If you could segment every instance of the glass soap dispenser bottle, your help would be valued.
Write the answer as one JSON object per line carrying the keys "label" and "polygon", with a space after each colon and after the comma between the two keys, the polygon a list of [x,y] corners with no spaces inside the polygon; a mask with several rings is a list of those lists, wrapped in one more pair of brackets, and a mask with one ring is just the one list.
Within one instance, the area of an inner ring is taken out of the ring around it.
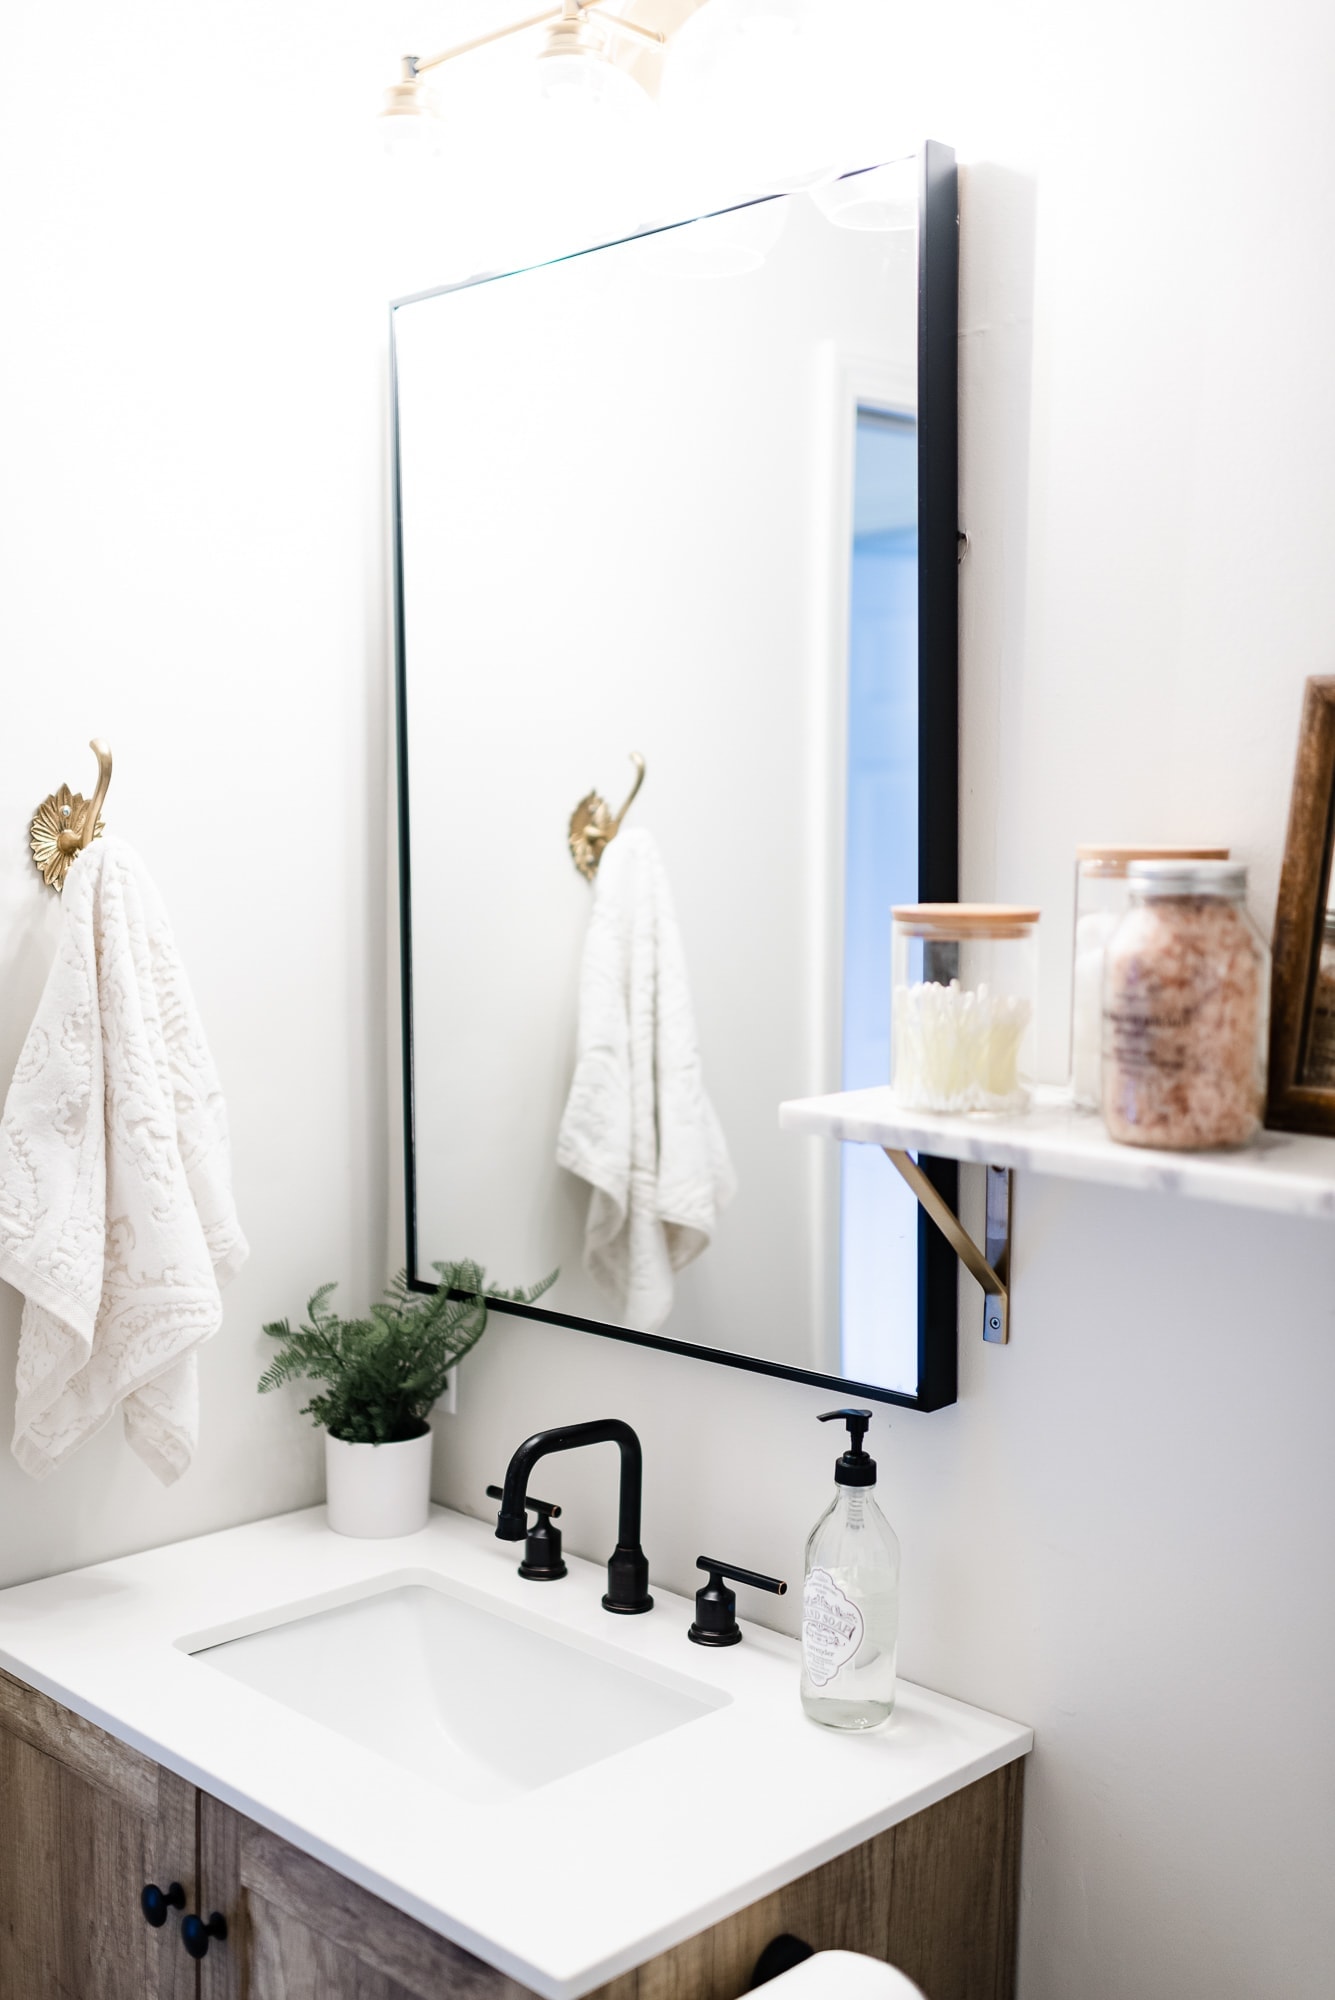
{"label": "glass soap dispenser bottle", "polygon": [[826,1726],[854,1731],[874,1729],[891,1717],[895,1691],[900,1559],[899,1541],[874,1499],[877,1465],[862,1447],[873,1413],[867,1409],[843,1408],[824,1413],[818,1421],[842,1420],[847,1424],[851,1443],[835,1464],[835,1498],[814,1527],[806,1548],[802,1627],[801,1702],[806,1715]]}

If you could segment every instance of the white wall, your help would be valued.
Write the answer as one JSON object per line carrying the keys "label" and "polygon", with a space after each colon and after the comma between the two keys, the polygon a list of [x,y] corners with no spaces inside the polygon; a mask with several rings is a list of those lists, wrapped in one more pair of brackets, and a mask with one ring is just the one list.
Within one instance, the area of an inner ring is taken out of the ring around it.
{"label": "white wall", "polygon": [[[40,1487],[0,1449],[0,1581],[10,1581],[317,1499],[321,1487],[318,1442],[288,1399],[256,1397],[264,1320],[298,1309],[314,1283],[337,1275],[359,1299],[384,1273],[384,895],[384,288],[367,263],[368,159],[352,141],[400,34],[393,20],[369,35],[354,5],[274,7],[247,0],[218,14],[141,0],[129,5],[7,8],[0,31],[0,285],[0,646],[5,700],[0,762],[0,1071],[7,1082],[52,953],[59,909],[25,852],[33,806],[64,779],[87,793],[96,774],[87,739],[104,734],[116,757],[106,823],[140,847],[165,894],[230,1104],[238,1205],[253,1257],[228,1292],[224,1330],[202,1356],[202,1437],[194,1470],[167,1492],[124,1447],[118,1422]],[[18,1302],[0,1286],[0,1434],[10,1435]]]}
{"label": "white wall", "polygon": [[[298,1502],[317,1492],[314,1450],[286,1404],[254,1400],[259,1322],[335,1271],[361,1297],[398,1250],[380,1226],[383,994],[382,323],[376,273],[357,247],[365,171],[352,139],[385,55],[448,31],[426,6],[368,24],[353,5],[244,5],[210,16],[140,5],[11,11],[3,24],[4,269],[0,593],[7,712],[0,749],[3,1062],[12,1063],[41,980],[53,922],[21,853],[30,806],[106,732],[120,758],[108,817],[148,852],[175,915],[232,1104],[241,1206],[256,1249],[205,1366],[205,1441],[190,1479],[164,1496],[109,1434],[44,1488],[0,1469],[0,1566],[14,1578]],[[1302,676],[1330,669],[1335,629],[1335,378],[1328,364],[1335,164],[1329,97],[1335,23],[1318,0],[1269,7],[1131,1],[1116,12],[966,0],[913,26],[893,65],[854,52],[901,125],[966,149],[963,378],[965,891],[1038,896],[1049,913],[1049,998],[1061,997],[1071,845],[1090,837],[1223,835],[1253,864],[1257,915],[1272,909]],[[1012,1347],[987,1351],[966,1332],[957,1408],[879,1424],[886,1504],[905,1542],[904,1671],[1034,1723],[1024,1878],[1021,2000],[1325,2000],[1333,1954],[1330,1546],[1333,1244],[1322,1229],[1022,1180]],[[643,1430],[647,1457],[646,1538],[656,1578],[682,1589],[705,1545],[795,1577],[832,1457],[818,1393],[552,1330],[498,1323],[464,1374],[459,1417],[441,1421],[438,1493],[473,1508],[515,1441],[539,1424],[614,1409]],[[600,1554],[613,1527],[610,1453],[561,1467],[572,1547]],[[11,1300],[0,1329],[7,1378],[16,1322]]]}

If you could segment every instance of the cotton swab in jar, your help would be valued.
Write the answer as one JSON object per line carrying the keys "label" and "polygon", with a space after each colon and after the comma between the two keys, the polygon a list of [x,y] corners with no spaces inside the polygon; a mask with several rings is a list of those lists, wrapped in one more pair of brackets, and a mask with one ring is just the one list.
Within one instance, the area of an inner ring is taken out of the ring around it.
{"label": "cotton swab in jar", "polygon": [[904,1106],[950,1112],[1020,1110],[1028,1104],[1028,1091],[1018,1074],[1021,1045],[1033,1011],[1027,998],[992,993],[985,982],[966,991],[955,978],[947,986],[931,982],[895,988],[892,1016],[893,1076],[896,1097]]}

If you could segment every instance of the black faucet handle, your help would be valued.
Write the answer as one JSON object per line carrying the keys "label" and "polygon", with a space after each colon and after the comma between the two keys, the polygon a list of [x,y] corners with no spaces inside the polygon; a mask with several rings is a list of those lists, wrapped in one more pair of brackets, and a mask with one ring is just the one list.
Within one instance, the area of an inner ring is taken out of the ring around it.
{"label": "black faucet handle", "polygon": [[[563,1510],[559,1504],[546,1502],[527,1495],[524,1503],[526,1507],[534,1510],[538,1514],[540,1523],[560,1516]],[[486,1489],[487,1496],[501,1502],[504,1497],[503,1488],[497,1485],[489,1485]]]}
{"label": "black faucet handle", "polygon": [[725,1580],[742,1584],[778,1595],[786,1594],[787,1585],[784,1581],[701,1555],[697,1560],[697,1568],[707,1572],[707,1581],[696,1593],[696,1616],[687,1634],[691,1641],[701,1645],[720,1647],[738,1644],[743,1636],[736,1619],[736,1599],[734,1591],[726,1587]]}
{"label": "black faucet handle", "polygon": [[[533,1510],[537,1517],[527,1533],[524,1559],[518,1567],[518,1574],[527,1580],[545,1581],[558,1580],[568,1573],[563,1559],[561,1532],[551,1524],[562,1512],[560,1505],[525,1496],[524,1508]],[[503,1488],[490,1484],[486,1490],[487,1496],[499,1501],[504,1499]]]}

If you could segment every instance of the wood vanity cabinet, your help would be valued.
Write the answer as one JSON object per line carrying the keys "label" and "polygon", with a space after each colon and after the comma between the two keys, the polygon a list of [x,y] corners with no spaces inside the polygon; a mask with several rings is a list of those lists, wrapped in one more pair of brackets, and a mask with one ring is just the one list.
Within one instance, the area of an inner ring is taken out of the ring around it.
{"label": "wood vanity cabinet", "polygon": [[180,1946],[176,1911],[160,1930],[146,1923],[139,1900],[145,1884],[181,1882],[188,1908],[194,1908],[197,1789],[28,1686],[0,1672],[0,2000],[196,2000],[195,1968]]}
{"label": "wood vanity cabinet", "polygon": [[[531,2000],[530,1991],[270,1832],[10,1676],[0,1673],[0,2000],[414,2000]],[[738,2000],[766,1943],[786,1931],[819,1948],[842,1947],[888,1958],[917,1982],[930,2000],[1013,2000],[1023,1762],[1017,1760],[601,1988],[588,2000]],[[139,1895],[147,1882],[183,1885],[187,1911],[223,1913],[229,1933],[197,1962],[185,1954],[176,1910],[160,1930],[144,1921]]]}

